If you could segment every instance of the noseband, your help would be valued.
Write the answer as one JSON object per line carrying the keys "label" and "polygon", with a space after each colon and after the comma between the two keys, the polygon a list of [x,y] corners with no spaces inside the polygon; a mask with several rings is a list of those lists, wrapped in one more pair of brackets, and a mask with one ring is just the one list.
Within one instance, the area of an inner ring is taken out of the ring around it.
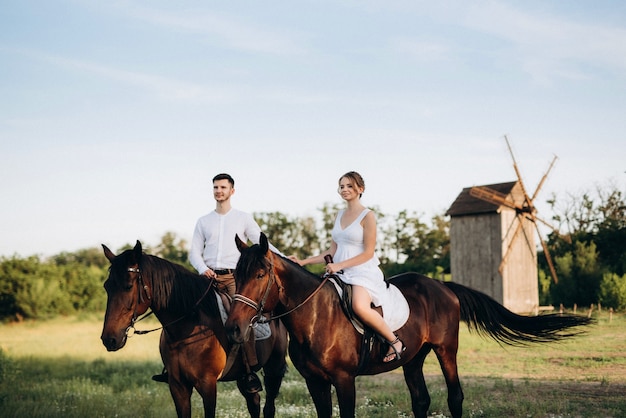
{"label": "noseband", "polygon": [[263,314],[266,302],[272,287],[276,281],[275,276],[273,263],[270,260],[269,278],[267,286],[261,299],[259,303],[257,303],[251,299],[243,295],[239,294],[235,294],[233,297],[233,303],[238,301],[250,307],[256,311],[256,315],[252,317],[250,326],[254,328],[260,323],[265,323],[270,321],[276,318],[266,318]]}

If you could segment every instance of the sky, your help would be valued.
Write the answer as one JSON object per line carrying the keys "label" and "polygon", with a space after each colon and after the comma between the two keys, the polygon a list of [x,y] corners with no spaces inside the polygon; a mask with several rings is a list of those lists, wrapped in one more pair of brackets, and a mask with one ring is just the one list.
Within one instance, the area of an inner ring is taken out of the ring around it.
{"label": "sky", "polygon": [[551,218],[546,201],[553,195],[564,198],[611,182],[626,192],[626,3],[620,1],[427,1],[413,0],[192,1],[0,0],[0,256],[48,256],[106,244],[114,250],[139,239],[146,245],[156,245],[167,231],[189,242],[197,218],[214,209],[211,179],[216,173],[229,172],[236,180],[233,206],[249,212],[281,212],[293,217],[317,216],[323,204],[342,204],[336,190],[339,177],[351,169],[361,173],[367,185],[361,202],[390,215],[406,210],[427,219],[445,212],[464,187],[512,181],[517,179],[504,137],[509,140],[525,186],[533,192],[555,155],[558,159],[534,203],[543,218]]}

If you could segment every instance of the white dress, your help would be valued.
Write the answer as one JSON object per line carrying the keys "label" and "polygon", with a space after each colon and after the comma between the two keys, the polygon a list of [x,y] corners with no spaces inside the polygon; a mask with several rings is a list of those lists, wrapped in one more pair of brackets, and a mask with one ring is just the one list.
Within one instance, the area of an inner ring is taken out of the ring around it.
{"label": "white dress", "polygon": [[[353,267],[345,268],[340,276],[343,281],[348,284],[364,286],[369,292],[375,306],[387,305],[390,295],[383,273],[379,266],[380,263],[378,257],[374,255],[372,258],[361,264]],[[345,210],[341,210],[338,214],[331,235],[337,246],[336,252],[334,256],[334,262],[340,262],[358,255],[364,251],[364,233],[361,222],[370,210],[365,208],[353,222],[344,229],[341,226],[341,219]]]}

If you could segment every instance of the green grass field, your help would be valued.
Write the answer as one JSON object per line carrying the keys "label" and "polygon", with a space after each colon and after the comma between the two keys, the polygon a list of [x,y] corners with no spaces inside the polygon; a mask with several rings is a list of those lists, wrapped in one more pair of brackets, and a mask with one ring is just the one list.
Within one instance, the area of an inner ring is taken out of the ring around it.
{"label": "green grass field", "polygon": [[[122,350],[112,353],[106,352],[99,339],[102,324],[100,318],[60,318],[53,321],[0,325],[0,417],[176,417],[167,385],[153,382],[149,377],[162,369],[158,350],[158,333],[133,336]],[[462,324],[458,359],[459,369],[465,395],[464,417],[626,417],[626,315],[614,315],[610,323],[608,313],[595,314],[598,324],[590,328],[588,334],[563,343],[520,348],[500,347],[497,343],[468,333],[467,328]],[[383,375],[358,377],[357,382],[357,417],[411,417],[410,400],[400,369]],[[286,376],[278,401],[278,417],[316,417],[315,411],[303,380],[292,366]],[[446,401],[447,392],[436,358],[431,354],[424,366],[431,398],[431,417],[449,417]],[[218,390],[218,417],[248,417],[234,383],[221,383]],[[201,399],[194,393],[193,401],[194,417],[202,416]],[[138,328],[150,328],[156,323],[147,323]]]}

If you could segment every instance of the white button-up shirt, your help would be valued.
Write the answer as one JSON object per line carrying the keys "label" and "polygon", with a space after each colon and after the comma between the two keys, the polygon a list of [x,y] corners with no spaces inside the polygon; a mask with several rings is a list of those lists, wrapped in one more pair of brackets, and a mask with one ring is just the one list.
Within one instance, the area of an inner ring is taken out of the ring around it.
{"label": "white button-up shirt", "polygon": [[[236,234],[244,242],[250,241],[255,244],[259,244],[261,230],[251,214],[232,208],[227,213],[223,215],[213,211],[198,219],[195,227],[190,250],[189,261],[200,275],[209,269],[235,269],[240,253],[236,245],[235,238]],[[272,251],[277,251],[271,246]]]}

